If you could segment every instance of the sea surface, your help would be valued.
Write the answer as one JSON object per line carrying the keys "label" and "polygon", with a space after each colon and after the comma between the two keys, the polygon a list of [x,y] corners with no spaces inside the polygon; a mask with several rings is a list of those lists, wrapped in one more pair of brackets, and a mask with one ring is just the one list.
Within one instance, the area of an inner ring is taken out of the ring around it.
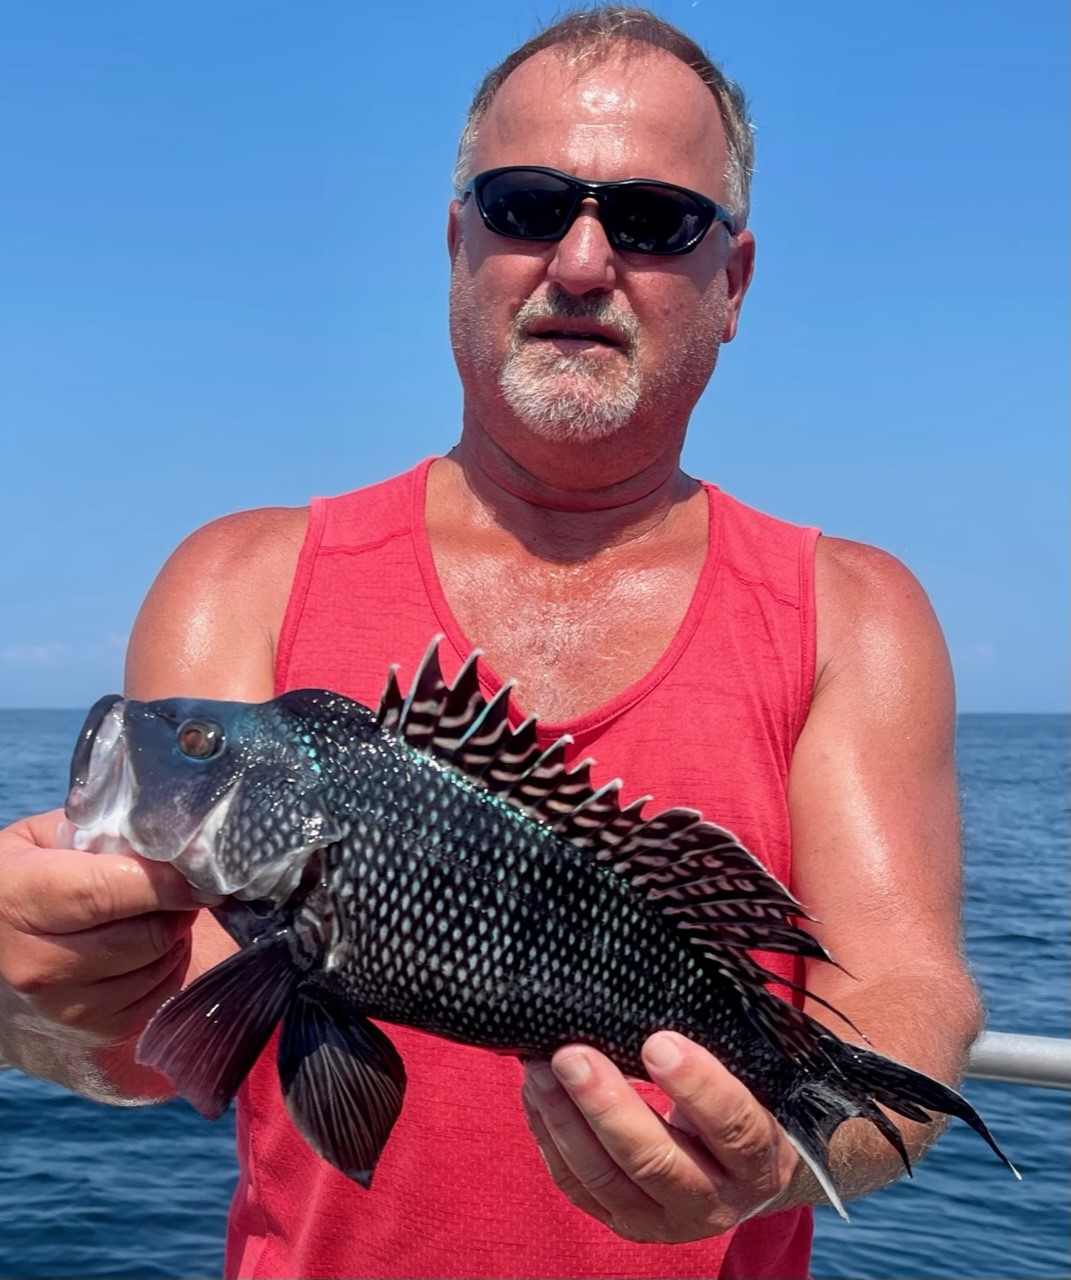
{"label": "sea surface", "polygon": [[[226,1211],[235,1177],[232,1121],[204,1122],[182,1103],[135,1109],[100,1107],[11,1070],[0,1072],[0,1277],[195,1277],[220,1275]],[[910,1180],[850,1206],[851,1224],[844,1224],[829,1210],[819,1210],[813,1275],[861,1280],[1041,1277],[1062,1280],[1071,1274],[1071,1093],[969,1080],[964,1089],[1024,1176],[1018,1184],[965,1126],[955,1122]],[[1071,1032],[1069,884],[1069,795],[1071,791],[1071,721],[1065,716],[968,715],[960,718],[958,748],[966,840],[967,952],[986,997],[992,1029],[1067,1037]],[[62,802],[71,747],[83,716],[77,711],[0,711],[4,763],[0,777],[0,823]],[[933,1017],[941,1017],[941,992],[934,991]]]}

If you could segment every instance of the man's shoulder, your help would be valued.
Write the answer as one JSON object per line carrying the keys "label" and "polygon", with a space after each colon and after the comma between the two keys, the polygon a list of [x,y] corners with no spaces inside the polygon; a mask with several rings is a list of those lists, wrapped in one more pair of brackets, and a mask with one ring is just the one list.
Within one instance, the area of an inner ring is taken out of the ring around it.
{"label": "man's shoulder", "polygon": [[260,508],[228,514],[203,525],[183,540],[164,564],[147,601],[178,613],[200,613],[218,618],[233,610],[251,618],[261,616],[273,631],[285,607],[308,525],[309,508]]}
{"label": "man's shoulder", "polygon": [[932,604],[918,579],[900,559],[879,547],[834,537],[821,537],[816,547],[815,576],[819,656],[819,670],[827,679],[848,666],[873,673],[924,665],[947,666],[947,653]]}
{"label": "man's shoulder", "polygon": [[815,547],[816,572],[820,587],[824,586],[834,599],[888,606],[907,600],[915,602],[927,599],[918,580],[908,567],[894,555],[876,546],[838,537],[822,536]]}
{"label": "man's shoulder", "polygon": [[128,651],[126,685],[127,695],[144,698],[183,695],[260,701],[273,695],[274,646],[281,627],[308,520],[308,510],[301,508],[266,508],[227,515],[201,527],[184,540],[165,563],[140,610]]}
{"label": "man's shoulder", "polygon": [[245,581],[260,571],[273,573],[288,564],[292,575],[308,526],[310,509],[306,507],[268,507],[237,512],[220,517],[198,528],[180,543],[169,561],[169,566],[215,579],[234,577],[236,582]]}

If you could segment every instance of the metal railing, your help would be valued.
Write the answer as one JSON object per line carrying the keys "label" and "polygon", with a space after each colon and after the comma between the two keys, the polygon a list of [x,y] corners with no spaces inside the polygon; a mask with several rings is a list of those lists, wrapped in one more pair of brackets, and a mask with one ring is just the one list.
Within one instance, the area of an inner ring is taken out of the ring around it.
{"label": "metal railing", "polygon": [[[1060,1089],[1071,1090],[1071,1039],[992,1031],[982,1034],[972,1047],[966,1074],[972,1078]],[[0,1055],[0,1072],[11,1066]]]}
{"label": "metal railing", "polygon": [[972,1078],[1071,1090],[1071,1039],[992,1031],[982,1034],[972,1047],[966,1074]]}

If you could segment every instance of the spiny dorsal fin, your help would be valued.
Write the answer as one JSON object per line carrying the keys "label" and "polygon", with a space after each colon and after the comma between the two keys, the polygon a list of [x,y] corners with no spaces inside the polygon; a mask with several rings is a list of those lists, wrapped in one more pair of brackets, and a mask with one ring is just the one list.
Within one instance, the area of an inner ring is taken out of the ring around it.
{"label": "spiny dorsal fin", "polygon": [[789,892],[757,862],[732,832],[706,821],[697,810],[677,806],[645,818],[642,811],[649,796],[620,807],[618,779],[595,788],[590,781],[591,759],[567,768],[566,751],[572,740],[565,736],[544,751],[538,747],[536,721],[531,718],[513,731],[509,725],[510,683],[486,700],[480,690],[476,652],[469,656],[451,687],[446,684],[439,665],[437,636],[422,660],[407,697],[402,701],[392,668],[378,713],[380,723],[416,749],[447,762],[460,773],[551,827],[556,834],[590,853],[632,884],[698,954],[738,991],[764,1030],[792,1036],[792,1043],[813,1050],[814,1034],[808,1023],[777,1011],[784,1003],[764,990],[773,977],[747,956],[751,948],[826,960],[830,959],[816,939],[793,920],[807,915]]}
{"label": "spiny dorsal fin", "polygon": [[483,702],[474,720],[452,754],[446,758],[468,777],[478,781],[503,747],[513,739],[509,726],[509,696],[513,686],[511,682],[502,686],[489,701]]}
{"label": "spiny dorsal fin", "polygon": [[491,761],[482,777],[485,787],[493,793],[498,794],[509,791],[519,779],[525,775],[543,752],[537,741],[537,723],[535,717],[530,717],[512,733],[511,738]]}
{"label": "spiny dorsal fin", "polygon": [[418,750],[430,747],[450,691],[444,680],[438,658],[438,647],[442,637],[436,635],[422,659],[402,708],[396,731],[409,744]]}
{"label": "spiny dorsal fin", "polygon": [[590,778],[590,770],[594,761],[588,757],[570,769],[562,769],[552,789],[548,790],[539,804],[533,811],[556,827],[558,822],[578,809],[593,793]]}
{"label": "spiny dorsal fin", "polygon": [[541,802],[555,790],[561,777],[566,772],[565,753],[573,740],[570,735],[565,735],[536,757],[527,770],[502,795],[533,814],[538,813]]}
{"label": "spiny dorsal fin", "polygon": [[385,686],[376,714],[376,723],[386,731],[393,733],[397,728],[404,702],[397,680],[398,665],[394,664],[390,667]]}
{"label": "spiny dorsal fin", "polygon": [[552,826],[556,833],[586,848],[593,848],[606,826],[620,815],[618,796],[621,785],[621,779],[613,779],[597,790],[591,792]]}
{"label": "spiny dorsal fin", "polygon": [[453,684],[450,688],[436,726],[431,747],[435,755],[446,756],[452,755],[471,726],[475,715],[485,703],[479,686],[478,665],[479,650],[474,650],[461,668]]}

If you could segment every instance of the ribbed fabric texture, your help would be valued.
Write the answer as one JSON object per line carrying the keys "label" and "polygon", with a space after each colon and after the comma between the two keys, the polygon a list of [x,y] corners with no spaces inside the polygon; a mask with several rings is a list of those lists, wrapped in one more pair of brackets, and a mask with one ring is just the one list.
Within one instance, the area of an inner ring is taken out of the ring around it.
{"label": "ribbed fabric texture", "polygon": [[[758,1219],[719,1239],[674,1246],[630,1244],[571,1206],[551,1182],[524,1121],[519,1096],[523,1072],[517,1061],[397,1027],[388,1027],[410,1077],[404,1108],[367,1193],[316,1157],[292,1127],[281,1099],[272,1045],[239,1094],[238,1139],[241,1174],[231,1213],[226,1275],[257,1277],[715,1277],[779,1280],[807,1276],[812,1227],[809,1209]],[[790,756],[806,715],[814,674],[815,633],[813,571],[816,531],[778,522],[707,486],[710,521],[709,552],[691,605],[670,647],[645,679],[578,721],[542,727],[545,744],[569,731],[576,757],[594,756],[593,783],[623,778],[622,802],[650,793],[649,813],[674,805],[690,805],[734,831],[780,879],[790,880],[790,839],[785,794]],[[404,692],[432,636],[442,631],[441,660],[448,680],[480,638],[462,635],[438,584],[423,520],[428,460],[408,474],[342,497],[314,501],[280,642],[276,690],[326,686],[375,707],[392,662]],[[774,971],[799,978],[790,957],[761,956]],[[485,669],[485,695],[497,688],[498,674]]]}

